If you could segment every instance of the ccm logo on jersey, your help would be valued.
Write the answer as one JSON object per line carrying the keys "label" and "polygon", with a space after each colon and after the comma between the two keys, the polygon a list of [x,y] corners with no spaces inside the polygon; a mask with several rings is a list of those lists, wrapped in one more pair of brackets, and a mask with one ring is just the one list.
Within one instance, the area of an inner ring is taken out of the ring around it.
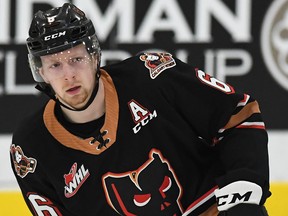
{"label": "ccm logo on jersey", "polygon": [[79,189],[89,176],[90,174],[88,169],[85,169],[84,165],[80,165],[82,166],[77,170],[77,163],[75,162],[72,166],[68,174],[64,174],[64,177],[66,186],[64,187],[64,191],[65,197],[69,198],[75,195]]}
{"label": "ccm logo on jersey", "polygon": [[216,189],[214,192],[217,200],[218,210],[221,211],[225,211],[234,206],[241,203],[254,204],[259,204],[262,196],[262,188],[258,185],[254,183],[246,181],[238,181],[236,182],[230,183],[230,184],[220,189]]}
{"label": "ccm logo on jersey", "polygon": [[133,120],[137,126],[133,127],[133,131],[135,134],[139,132],[141,129],[143,127],[148,124],[151,120],[157,117],[157,113],[155,109],[152,114],[147,108],[146,108],[140,105],[139,103],[132,99],[128,104],[128,106],[132,115]]}
{"label": "ccm logo on jersey", "polygon": [[160,73],[167,69],[175,66],[177,64],[170,53],[144,53],[144,54],[140,56],[140,60],[145,62],[145,67],[149,69],[151,79],[155,79]]}
{"label": "ccm logo on jersey", "polygon": [[51,35],[48,35],[44,37],[44,41],[49,41],[49,40],[58,38],[65,35],[66,33],[66,31],[62,31],[64,32],[58,32]]}

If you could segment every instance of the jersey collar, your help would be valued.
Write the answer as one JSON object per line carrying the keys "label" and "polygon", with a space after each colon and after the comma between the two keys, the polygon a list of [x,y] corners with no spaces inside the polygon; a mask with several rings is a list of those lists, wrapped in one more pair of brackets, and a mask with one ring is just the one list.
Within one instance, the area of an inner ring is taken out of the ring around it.
{"label": "jersey collar", "polygon": [[112,79],[106,71],[101,69],[101,78],[103,82],[104,86],[105,96],[105,103],[106,111],[104,124],[100,130],[100,133],[103,133],[103,139],[110,139],[106,146],[99,149],[97,148],[100,143],[98,141],[90,143],[95,137],[91,137],[84,139],[74,135],[64,128],[58,121],[56,117],[54,112],[55,106],[55,100],[50,100],[46,105],[43,116],[44,123],[46,127],[50,133],[55,139],[66,147],[82,151],[91,154],[98,155],[106,150],[114,144],[116,140],[116,136],[118,123],[119,113],[119,106],[117,93]]}

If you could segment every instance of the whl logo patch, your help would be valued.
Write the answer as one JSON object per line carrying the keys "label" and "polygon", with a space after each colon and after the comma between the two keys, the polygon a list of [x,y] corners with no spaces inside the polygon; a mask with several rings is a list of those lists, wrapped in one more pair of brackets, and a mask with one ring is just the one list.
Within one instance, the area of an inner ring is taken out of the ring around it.
{"label": "whl logo patch", "polygon": [[90,174],[88,169],[85,169],[84,165],[80,165],[82,166],[77,170],[77,163],[75,162],[72,166],[68,174],[64,174],[64,178],[66,186],[64,186],[64,191],[65,197],[69,198],[75,195],[79,189],[89,176]]}
{"label": "whl logo patch", "polygon": [[134,100],[132,99],[128,104],[128,106],[132,115],[133,120],[135,123],[136,124],[134,128],[133,126],[133,130],[134,134],[138,133],[142,128],[143,127],[148,124],[151,120],[157,117],[157,113],[155,109],[152,113],[147,109]]}

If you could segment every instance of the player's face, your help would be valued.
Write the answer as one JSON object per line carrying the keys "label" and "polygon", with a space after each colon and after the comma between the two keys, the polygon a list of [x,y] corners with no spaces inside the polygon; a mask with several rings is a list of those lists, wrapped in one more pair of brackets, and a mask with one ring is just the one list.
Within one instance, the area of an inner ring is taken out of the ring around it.
{"label": "player's face", "polygon": [[96,80],[95,75],[97,66],[97,62],[96,58],[90,55],[87,51],[84,45],[81,44],[65,51],[45,56],[41,56],[42,66],[40,73],[46,83],[50,84],[56,94],[56,97],[62,102],[74,108],[81,108],[86,104],[90,97],[94,88]]}

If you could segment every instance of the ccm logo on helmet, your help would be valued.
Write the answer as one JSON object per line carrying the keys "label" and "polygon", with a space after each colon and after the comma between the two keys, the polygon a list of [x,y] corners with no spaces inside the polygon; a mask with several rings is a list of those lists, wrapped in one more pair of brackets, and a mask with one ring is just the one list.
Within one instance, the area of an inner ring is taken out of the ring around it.
{"label": "ccm logo on helmet", "polygon": [[62,31],[64,32],[53,33],[55,34],[45,36],[44,39],[44,41],[49,41],[49,40],[58,38],[65,35],[66,33],[66,31]]}

